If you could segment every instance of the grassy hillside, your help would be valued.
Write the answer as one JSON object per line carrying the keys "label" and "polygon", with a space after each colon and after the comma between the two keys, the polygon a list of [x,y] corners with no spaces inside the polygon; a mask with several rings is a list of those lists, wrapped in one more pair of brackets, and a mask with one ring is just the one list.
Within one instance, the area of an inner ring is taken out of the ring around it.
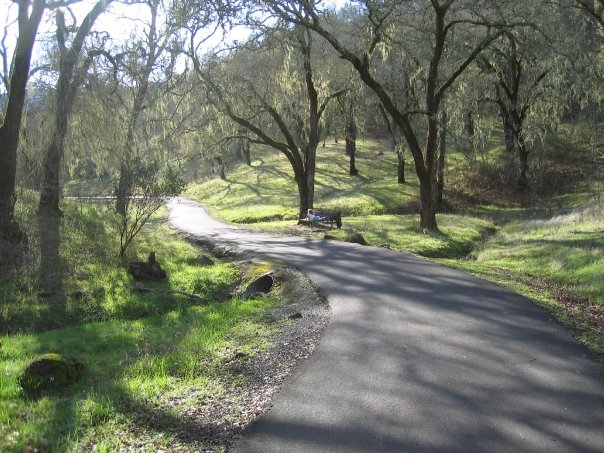
{"label": "grassy hillside", "polygon": [[[409,166],[407,173],[408,184],[399,186],[396,182],[396,156],[389,151],[386,145],[373,141],[362,141],[358,143],[357,165],[361,175],[354,177],[348,176],[348,161],[341,144],[328,143],[326,147],[318,149],[315,203],[316,207],[341,210],[346,216],[391,213],[400,208],[401,204],[413,199],[418,191],[417,180]],[[238,223],[249,223],[268,220],[297,219],[298,195],[290,164],[283,155],[267,148],[257,147],[252,150],[252,163],[251,168],[234,161],[227,170],[227,180],[214,179],[189,186],[186,195],[202,200],[223,219]]]}
{"label": "grassy hillside", "polygon": [[438,214],[439,233],[427,234],[420,230],[418,215],[409,213],[417,209],[418,186],[411,162],[407,164],[407,184],[396,184],[396,160],[384,141],[366,140],[359,143],[357,161],[360,176],[350,178],[343,144],[318,149],[316,207],[340,210],[344,216],[342,230],[314,230],[296,225],[298,198],[289,163],[277,153],[265,148],[254,148],[252,167],[232,162],[225,180],[214,179],[190,185],[187,195],[206,203],[215,215],[227,221],[246,224],[250,228],[275,233],[342,239],[354,232],[362,233],[369,243],[440,259],[445,264],[461,268],[512,287],[532,297],[548,308],[572,329],[594,350],[604,354],[604,250],[604,209],[599,197],[604,189],[604,175],[598,163],[604,161],[601,147],[585,145],[583,136],[575,131],[562,134],[557,140],[535,149],[532,158],[533,191],[519,194],[515,189],[513,156],[506,155],[502,140],[497,136],[492,137],[490,149],[471,158],[453,149],[449,151],[446,197],[454,214]]}
{"label": "grassy hillside", "polygon": [[[232,266],[218,262],[213,266],[196,266],[202,251],[179,238],[156,216],[137,238],[125,257],[119,258],[119,237],[115,215],[109,206],[71,203],[63,205],[64,217],[59,224],[32,217],[27,223],[31,245],[20,266],[14,272],[8,271],[10,279],[0,282],[0,332],[41,331],[92,321],[129,318],[161,314],[188,303],[182,296],[161,292],[172,289],[195,293],[203,293],[209,303],[216,301],[238,280],[237,272]],[[131,278],[125,271],[130,260],[146,260],[150,251],[155,251],[159,262],[172,278],[162,282],[149,284],[156,292],[142,293],[133,287]],[[31,199],[22,199],[27,203],[35,201]]]}
{"label": "grassy hillside", "polygon": [[[0,290],[0,452],[44,451],[159,451],[180,445],[183,452],[195,449],[182,432],[190,432],[195,417],[186,418],[190,407],[207,407],[206,402],[218,400],[229,389],[231,397],[248,379],[225,366],[242,354],[249,358],[266,349],[276,328],[266,317],[265,311],[276,303],[276,296],[244,301],[230,295],[231,291],[241,278],[241,271],[232,264],[221,262],[203,250],[183,240],[165,226],[159,216],[143,230],[124,259],[118,258],[119,246],[111,209],[101,206],[71,203],[62,205],[65,215],[55,231],[49,231],[50,221],[35,221],[33,194],[23,193],[18,206],[18,213],[29,233],[30,247],[21,251],[20,266],[3,270]],[[21,389],[16,379],[31,360],[48,351],[76,357],[85,365],[85,373],[78,383],[60,391],[28,396]],[[157,292],[141,292],[126,271],[129,259],[145,259],[151,249],[170,278],[160,283],[145,282],[144,286]],[[251,417],[243,413],[212,421],[231,426]],[[205,302],[165,292],[172,289],[203,295]],[[221,402],[224,407],[241,403]],[[19,250],[12,248],[14,258]]]}

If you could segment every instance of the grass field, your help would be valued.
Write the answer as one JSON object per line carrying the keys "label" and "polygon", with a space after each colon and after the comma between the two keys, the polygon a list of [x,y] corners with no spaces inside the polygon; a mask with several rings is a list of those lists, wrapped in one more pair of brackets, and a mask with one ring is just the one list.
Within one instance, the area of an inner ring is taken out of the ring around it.
{"label": "grass field", "polygon": [[[270,329],[260,316],[271,300],[263,299],[244,302],[237,300],[200,307],[184,307],[160,315],[131,320],[111,320],[49,331],[44,333],[3,336],[0,356],[0,451],[101,451],[109,452],[144,442],[144,451],[157,451],[176,441],[169,433],[179,414],[186,409],[183,404],[201,404],[205,397],[219,397],[227,386],[236,386],[240,377],[225,372],[222,365],[240,352],[252,355],[266,347]],[[75,385],[61,392],[30,398],[23,395],[15,379],[30,360],[48,351],[78,357],[86,366],[84,377]]]}
{"label": "grass field", "polygon": [[439,258],[462,258],[467,256],[477,242],[493,233],[495,228],[492,222],[473,217],[454,215],[438,215],[437,220],[440,226],[440,231],[435,233],[423,232],[419,226],[419,221],[415,216],[407,215],[372,215],[360,217],[346,217],[341,228],[310,229],[305,226],[293,226],[291,220],[281,221],[252,223],[244,226],[256,230],[280,234],[302,235],[310,237],[343,240],[351,234],[360,232],[369,245],[386,246],[395,250],[408,251],[428,257]]}
{"label": "grass field", "polygon": [[[389,152],[386,145],[371,141],[359,142],[357,156],[357,165],[360,170],[360,176],[348,177],[348,166],[342,145],[329,144],[318,150],[315,207],[340,210],[346,215],[384,214],[397,210],[401,204],[414,198],[419,187],[410,167],[407,173],[408,185],[396,184],[396,156]],[[213,179],[189,186],[185,195],[202,200],[223,219],[238,223],[251,223],[269,220],[293,220],[297,218],[298,194],[289,162],[281,155],[266,148],[258,148],[252,153],[252,167],[235,164],[227,173],[227,180]]]}
{"label": "grass field", "polygon": [[[188,302],[180,296],[165,294],[160,291],[172,289],[201,294],[211,303],[221,296],[237,279],[236,271],[229,265],[218,263],[214,266],[203,267],[195,265],[203,251],[177,238],[158,216],[145,228],[125,257],[119,258],[119,240],[111,209],[107,206],[71,203],[63,206],[65,215],[60,224],[54,225],[43,219],[30,222],[30,240],[40,245],[29,250],[40,250],[39,254],[28,256],[26,262],[12,278],[0,286],[0,332],[37,331],[63,327],[88,321],[99,321],[117,318],[135,318],[163,313]],[[155,251],[159,262],[172,278],[158,283],[148,283],[158,292],[145,294],[135,290],[130,276],[125,272],[131,259],[146,261],[149,251]]]}
{"label": "grass field", "polygon": [[[48,248],[43,242],[48,231],[42,232],[32,216],[27,224],[32,256],[27,256],[23,267],[0,286],[0,452],[43,451],[114,451],[131,448],[141,451],[156,451],[182,441],[183,417],[188,405],[202,406],[205,398],[219,398],[228,388],[240,386],[243,378],[223,366],[239,353],[251,357],[266,348],[275,328],[262,314],[276,302],[274,296],[244,301],[230,295],[233,288],[243,277],[238,268],[210,257],[214,264],[201,264],[200,256],[208,253],[184,241],[164,225],[159,216],[143,230],[124,259],[118,258],[119,246],[110,210],[96,205],[64,203],[65,215],[55,234],[59,237],[50,257],[42,257],[32,251]],[[30,397],[21,391],[16,379],[30,360],[49,352],[75,356],[86,366],[85,373],[79,383],[60,391]],[[165,282],[144,284],[158,291],[141,293],[125,270],[130,259],[145,259],[150,250],[156,250],[158,260],[170,276]],[[52,293],[44,295],[41,267],[43,262],[51,268]],[[205,303],[179,295],[160,293],[170,288],[202,295]],[[20,205],[18,213],[32,212]]]}

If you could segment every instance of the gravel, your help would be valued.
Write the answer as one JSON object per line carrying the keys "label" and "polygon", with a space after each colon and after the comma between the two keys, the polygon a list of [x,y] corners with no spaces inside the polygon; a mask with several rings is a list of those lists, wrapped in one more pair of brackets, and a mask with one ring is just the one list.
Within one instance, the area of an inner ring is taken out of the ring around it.
{"label": "gravel", "polygon": [[[124,443],[118,451],[213,452],[227,452],[236,439],[241,436],[247,426],[270,408],[272,396],[277,392],[281,384],[300,362],[311,354],[329,320],[330,312],[326,299],[307,277],[293,268],[280,265],[275,269],[276,285],[272,291],[278,295],[278,302],[264,314],[266,321],[272,324],[277,332],[270,339],[270,346],[264,351],[252,356],[239,351],[233,351],[222,365],[225,376],[230,376],[223,383],[224,391],[214,396],[202,396],[193,391],[171,399],[168,404],[156,409],[170,416],[156,419],[138,420],[128,431],[128,435],[123,437]],[[146,429],[139,429],[144,424]]]}

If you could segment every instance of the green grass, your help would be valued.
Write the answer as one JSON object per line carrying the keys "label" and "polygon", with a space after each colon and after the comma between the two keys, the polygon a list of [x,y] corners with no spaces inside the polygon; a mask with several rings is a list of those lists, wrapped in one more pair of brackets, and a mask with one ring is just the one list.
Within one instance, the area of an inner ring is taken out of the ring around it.
{"label": "green grass", "polygon": [[361,233],[369,245],[386,245],[395,250],[407,251],[428,257],[459,258],[467,256],[474,246],[482,238],[491,234],[496,229],[490,221],[464,216],[442,214],[437,216],[437,220],[440,226],[440,231],[435,233],[423,232],[419,225],[419,220],[416,216],[408,215],[375,215],[359,217],[347,217],[343,219],[343,225],[341,229],[330,228],[312,229],[305,226],[299,227],[292,227],[292,221],[267,222],[250,224],[245,226],[253,229],[273,233],[302,235],[320,238],[327,236],[331,239],[343,240],[352,233]]}
{"label": "green grass", "polygon": [[[603,216],[600,201],[604,182],[604,175],[593,162],[602,162],[603,150],[589,145],[578,131],[563,128],[556,139],[535,148],[532,156],[534,192],[520,195],[515,189],[515,171],[511,157],[505,151],[501,134],[493,133],[489,149],[471,161],[452,148],[448,152],[448,192],[446,197],[457,211],[457,215],[443,214],[436,216],[441,232],[429,234],[420,230],[418,215],[394,215],[412,205],[417,198],[418,188],[411,163],[407,164],[407,184],[399,185],[395,181],[396,161],[384,142],[365,140],[359,146],[357,165],[360,171],[360,177],[350,177],[347,172],[348,165],[342,144],[318,149],[315,208],[338,209],[343,215],[343,228],[318,230],[295,226],[298,198],[289,163],[274,152],[261,148],[253,150],[253,167],[239,165],[231,167],[227,181],[213,180],[191,185],[187,194],[211,206],[213,214],[227,221],[246,224],[248,228],[275,233],[302,235],[341,240],[351,233],[361,233],[371,245],[387,245],[393,249],[410,251],[480,275],[522,291],[545,306],[574,330],[590,348],[604,353],[604,330],[596,318],[604,315],[604,265],[602,260]],[[538,292],[521,282],[528,278],[540,284]],[[584,318],[580,313],[597,313]]]}
{"label": "green grass", "polygon": [[[251,355],[267,347],[271,329],[259,316],[272,301],[267,298],[251,301],[234,300],[230,302],[178,309],[162,315],[135,320],[115,320],[59,329],[43,333],[5,336],[1,337],[0,368],[0,451],[71,451],[83,450],[116,451],[120,446],[131,445],[148,438],[156,440],[144,446],[148,451],[154,451],[174,440],[178,432],[169,433],[187,422],[177,415],[189,405],[201,404],[205,396],[219,397],[226,386],[237,385],[239,377],[226,372],[221,365],[241,351]],[[85,375],[77,384],[57,394],[47,394],[34,400],[22,394],[16,380],[28,361],[45,352],[56,352],[77,357],[86,365]]]}
{"label": "green grass", "polygon": [[533,220],[511,223],[480,250],[476,252],[476,261],[484,265],[501,266],[520,275],[536,275],[549,279],[572,289],[575,294],[591,300],[604,308],[604,233],[604,204],[600,203],[579,211],[543,220]]}
{"label": "green grass", "polygon": [[[383,143],[368,140],[358,142],[357,165],[361,175],[354,177],[348,176],[348,162],[342,146],[333,144],[318,148],[316,175],[315,206],[327,209],[337,209],[348,215],[382,214],[394,211],[402,204],[416,197],[418,186],[410,166],[407,175],[410,184],[402,185],[396,184],[396,158]],[[290,164],[281,154],[263,147],[252,149],[252,166],[238,165],[228,170],[226,181],[215,179],[190,185],[185,195],[204,201],[217,216],[228,221],[238,223],[252,223],[273,220],[295,220],[298,214],[298,194]]]}
{"label": "green grass", "polygon": [[[144,229],[124,259],[118,257],[118,241],[111,208],[70,202],[62,205],[65,215],[59,224],[43,218],[40,225],[33,214],[36,196],[25,192],[16,210],[29,234],[30,248],[22,267],[0,286],[0,452],[44,451],[116,451],[122,448],[135,448],[139,451],[156,451],[182,441],[191,427],[185,414],[189,409],[203,406],[205,398],[218,399],[227,389],[240,386],[246,378],[225,366],[239,351],[251,356],[267,347],[276,328],[266,320],[265,311],[277,301],[274,296],[244,302],[230,295],[233,286],[243,278],[232,264],[216,262],[212,265],[199,265],[199,258],[205,251],[181,239],[164,224],[160,214]],[[17,382],[18,376],[32,359],[48,351],[73,356],[84,363],[86,370],[81,380],[69,388],[35,397],[24,395]],[[130,259],[145,259],[151,249],[169,275],[165,282],[144,284],[160,291],[174,289],[202,295],[208,304],[200,306],[198,301],[172,294],[139,292],[126,270]],[[47,276],[56,294],[46,298],[39,294],[47,289],[42,282]],[[49,265],[50,273],[41,272],[41,263]],[[255,273],[265,269],[258,265]]]}
{"label": "green grass", "polygon": [[450,259],[440,260],[444,264],[471,272],[520,292],[548,310],[571,330],[579,340],[593,351],[604,357],[604,278],[604,202],[593,201],[584,206],[561,215],[539,219],[517,220],[517,213],[512,214],[510,222],[501,227],[493,237],[478,246],[471,254],[471,259],[461,260]]}
{"label": "green grass", "polygon": [[[22,268],[11,279],[0,285],[0,332],[37,331],[63,327],[90,321],[98,321],[117,318],[128,319],[160,314],[182,306],[190,305],[191,301],[181,295],[167,294],[160,292],[172,289],[198,294],[210,302],[222,298],[239,278],[237,270],[229,264],[217,263],[212,266],[198,266],[195,261],[203,252],[196,247],[182,240],[163,223],[160,217],[155,217],[153,222],[144,228],[125,257],[119,259],[119,241],[111,208],[102,206],[72,203],[65,203],[63,207],[65,215],[59,225],[32,219],[30,228],[31,254]],[[169,276],[164,282],[144,284],[158,291],[147,293],[138,292],[127,271],[129,260],[146,260],[150,251],[155,251],[158,260]],[[41,244],[39,255],[35,244]]]}
{"label": "green grass", "polygon": [[[474,217],[459,215],[439,215],[438,220],[442,231],[433,234],[421,232],[418,215],[393,215],[418,197],[418,184],[410,161],[407,166],[407,184],[397,184],[396,179],[396,157],[389,151],[386,143],[373,140],[359,141],[356,163],[361,175],[354,177],[348,176],[348,161],[342,145],[333,144],[318,149],[315,204],[317,208],[338,210],[342,213],[344,225],[342,230],[330,232],[334,239],[342,239],[354,232],[362,233],[370,244],[388,244],[394,249],[410,251],[427,257],[458,257],[467,255],[475,243],[494,231],[495,227],[490,221]],[[266,148],[254,148],[252,166],[239,165],[232,168],[225,181],[215,179],[191,185],[186,194],[201,201],[209,206],[213,214],[227,221],[246,224],[250,228],[277,233],[302,233],[291,229],[297,218],[298,197],[289,162],[282,156]]]}

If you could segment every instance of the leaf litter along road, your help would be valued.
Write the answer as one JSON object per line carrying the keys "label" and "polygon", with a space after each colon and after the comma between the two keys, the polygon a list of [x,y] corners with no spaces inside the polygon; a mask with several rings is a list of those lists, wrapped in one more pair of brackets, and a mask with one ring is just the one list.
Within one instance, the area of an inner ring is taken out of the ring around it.
{"label": "leaf litter along road", "polygon": [[329,451],[339,452],[443,450],[452,451],[602,451],[604,440],[604,367],[544,311],[517,294],[455,270],[445,268],[408,254],[345,243],[273,236],[243,230],[212,219],[202,205],[186,199],[173,199],[169,204],[171,225],[192,235],[237,248],[246,253],[276,257],[303,270],[328,298],[333,316],[313,354],[292,374],[273,401],[273,408],[249,428],[233,450],[238,452]]}

